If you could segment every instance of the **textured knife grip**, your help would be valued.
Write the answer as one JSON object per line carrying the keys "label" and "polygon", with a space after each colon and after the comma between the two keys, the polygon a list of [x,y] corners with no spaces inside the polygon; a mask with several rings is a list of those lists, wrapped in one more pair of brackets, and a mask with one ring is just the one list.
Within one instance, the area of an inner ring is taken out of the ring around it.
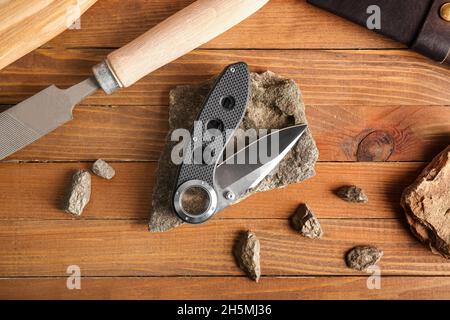
{"label": "textured knife grip", "polygon": [[[239,126],[245,114],[250,93],[250,77],[248,68],[245,63],[238,63],[227,67],[218,78],[203,107],[197,119],[191,132],[191,139],[188,143],[188,147],[184,149],[184,161],[180,167],[175,186],[176,186],[173,198],[174,209],[180,218],[189,223],[202,223],[209,219],[222,208],[225,195],[216,184],[214,179],[217,163],[229,141]],[[210,203],[208,210],[199,215],[192,216],[185,212],[180,200],[186,189],[195,186],[208,191]]]}
{"label": "textured knife grip", "polygon": [[[250,82],[248,66],[244,63],[237,63],[226,68],[216,81],[216,83],[209,95],[196,122],[200,130],[193,129],[191,133],[192,140],[190,150],[196,152],[198,147],[202,147],[201,141],[207,136],[206,133],[210,123],[212,121],[221,128],[222,134],[221,139],[215,139],[210,146],[214,148],[223,149],[232,133],[239,127],[246,110],[250,92]],[[181,166],[178,178],[178,185],[193,179],[203,180],[213,186],[213,175],[217,160],[222,154],[216,153],[215,158],[211,160],[209,164],[202,164],[194,163],[195,158],[187,159],[188,163]],[[226,106],[225,100],[235,102]],[[191,154],[189,156],[193,157],[195,155]]]}

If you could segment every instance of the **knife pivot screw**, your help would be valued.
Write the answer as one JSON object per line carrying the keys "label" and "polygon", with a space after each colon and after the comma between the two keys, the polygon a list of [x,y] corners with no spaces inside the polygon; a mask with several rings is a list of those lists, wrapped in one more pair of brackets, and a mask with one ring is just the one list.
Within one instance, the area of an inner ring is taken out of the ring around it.
{"label": "knife pivot screw", "polygon": [[237,70],[233,67],[231,67],[230,70],[231,73],[235,73],[236,71]]}
{"label": "knife pivot screw", "polygon": [[236,197],[234,193],[230,191],[226,191],[224,195],[224,197],[228,200],[232,201],[235,200]]}

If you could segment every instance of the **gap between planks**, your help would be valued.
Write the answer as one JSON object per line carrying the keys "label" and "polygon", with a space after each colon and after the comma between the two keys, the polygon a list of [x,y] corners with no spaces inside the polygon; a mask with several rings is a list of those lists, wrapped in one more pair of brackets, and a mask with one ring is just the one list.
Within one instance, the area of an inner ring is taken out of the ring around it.
{"label": "gap between planks", "polygon": [[367,286],[367,275],[363,277],[354,276],[350,277],[263,277],[258,284],[241,277],[199,277],[153,278],[145,277],[135,278],[131,277],[127,278],[81,278],[82,290],[68,290],[66,286],[66,278],[56,279],[39,278],[35,279],[0,279],[0,298],[5,299],[141,299],[246,299],[392,299],[448,299],[450,295],[450,279],[446,277],[415,277],[401,276],[391,277],[385,276],[381,278],[381,290],[369,290]]}
{"label": "gap between planks", "polygon": [[[447,89],[449,80],[447,67],[432,62],[416,53],[403,51],[379,51],[375,50],[363,51],[356,50],[340,51],[325,50],[313,51],[288,51],[280,50],[255,52],[250,50],[235,51],[231,50],[196,50],[156,71],[131,87],[118,92],[110,96],[98,93],[86,99],[86,104],[116,105],[168,105],[168,91],[177,85],[198,83],[206,80],[220,72],[224,66],[239,60],[245,60],[251,67],[252,72],[270,70],[282,76],[294,79],[300,86],[307,105],[373,106],[384,105],[447,105],[450,100],[450,94]],[[0,94],[0,104],[15,104],[53,83],[61,87],[73,85],[91,74],[91,67],[103,59],[108,52],[107,50],[42,50],[37,50],[1,71],[0,86],[5,87]]]}
{"label": "gap between planks", "polygon": [[[281,49],[302,48],[318,48],[335,47],[341,49],[352,48],[357,49],[366,47],[371,48],[401,48],[405,46],[393,41],[311,5],[299,0],[271,0],[266,6],[241,23],[220,36],[205,44],[202,48],[277,48]],[[191,4],[194,0],[142,0],[133,2],[112,0],[103,0],[98,2],[81,17],[82,28],[77,30],[69,30],[47,44],[48,47],[121,47],[180,10]]]}
{"label": "gap between planks", "polygon": [[[316,176],[301,183],[291,185],[286,188],[256,194],[236,205],[226,209],[220,214],[220,218],[286,218],[292,214],[301,202],[307,202],[321,218],[394,218],[403,216],[399,201],[402,190],[411,183],[426,164],[422,163],[321,163],[316,164]],[[70,218],[61,211],[59,206],[64,198],[74,170],[90,168],[91,162],[84,163],[4,163],[0,165],[0,219],[6,219],[51,219]],[[157,164],[153,162],[135,163],[114,163],[117,174],[113,180],[107,181],[94,176],[91,201],[83,215],[84,219],[115,219],[146,220],[149,216]],[[369,196],[369,203],[358,205],[348,203],[338,198],[333,192],[338,188],[350,184],[360,185]],[[11,201],[11,199],[23,199],[25,196],[27,201]],[[28,183],[24,184],[25,179]]]}
{"label": "gap between planks", "polygon": [[[449,144],[450,126],[450,107],[442,106],[380,106],[376,107],[356,106],[309,106],[305,109],[312,134],[319,148],[321,162],[341,162],[361,160],[361,156],[376,155],[376,160],[415,162],[416,161],[429,161]],[[74,120],[61,127],[24,149],[6,159],[21,162],[62,162],[90,161],[100,158],[109,161],[146,161],[158,160],[165,144],[167,134],[169,130],[167,106],[120,106],[112,108],[97,106],[81,105],[75,108]]]}
{"label": "gap between planks", "polygon": [[392,220],[346,220],[323,220],[322,225],[325,232],[323,239],[316,241],[304,238],[290,228],[288,220],[213,220],[202,226],[185,226],[166,233],[149,233],[145,224],[116,221],[0,221],[0,244],[2,248],[0,263],[0,273],[3,277],[20,276],[64,276],[68,265],[80,265],[84,276],[143,276],[238,275],[242,274],[235,264],[231,251],[239,233],[250,229],[257,234],[261,242],[261,267],[264,275],[276,276],[285,275],[360,275],[360,273],[347,267],[344,260],[345,253],[355,245],[370,244],[382,249],[385,253],[379,264],[383,275],[450,275],[450,266],[447,260],[433,254],[411,234],[404,222]]}

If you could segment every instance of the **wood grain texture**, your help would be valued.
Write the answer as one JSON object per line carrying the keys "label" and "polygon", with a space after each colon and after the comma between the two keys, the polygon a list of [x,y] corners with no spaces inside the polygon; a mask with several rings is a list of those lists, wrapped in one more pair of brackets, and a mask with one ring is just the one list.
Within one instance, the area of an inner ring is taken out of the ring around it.
{"label": "wood grain texture", "polygon": [[13,1],[8,1],[4,4],[0,5],[0,70],[35,49],[41,46],[61,33],[71,26],[82,14],[94,4],[98,0],[54,0],[50,1],[34,0],[15,0]]}
{"label": "wood grain texture", "polygon": [[[270,70],[283,76],[294,79],[301,88],[306,104],[311,105],[359,106],[416,105],[449,105],[450,97],[450,68],[432,62],[428,59],[412,52],[393,50],[383,51],[377,50],[349,51],[321,50],[294,50],[290,51],[270,50],[197,50],[156,71],[131,87],[108,96],[100,92],[83,101],[89,105],[152,105],[159,106],[168,104],[168,91],[177,85],[198,83],[206,80],[219,73],[226,65],[239,61],[246,61],[254,72]],[[15,104],[52,84],[62,87],[67,87],[81,81],[91,74],[91,67],[104,58],[109,50],[91,50],[42,49],[28,55],[13,65],[0,72],[0,104]]]}
{"label": "wood grain texture", "polygon": [[81,278],[81,290],[67,290],[66,285],[66,278],[46,279],[0,279],[0,299],[139,299],[187,299],[191,300],[232,299],[252,300],[267,299],[274,300],[293,299],[304,300],[327,299],[337,300],[352,299],[421,299],[425,300],[450,298],[450,277],[381,277],[381,290],[367,290],[367,276],[363,275],[359,277],[263,277],[258,285],[243,277],[216,277],[134,278]]}
{"label": "wood grain texture", "polygon": [[[349,49],[372,48],[401,48],[402,45],[346,21],[316,8],[308,4],[303,0],[272,0],[263,9],[237,26],[216,39],[207,43],[203,48],[219,48],[223,49],[236,48],[264,48],[279,49],[332,48]],[[81,30],[69,30],[49,43],[47,47],[121,47],[165,19],[194,2],[194,0],[146,0],[132,1],[108,0],[99,2],[83,16]]]}
{"label": "wood grain texture", "polygon": [[215,38],[241,22],[253,14],[267,4],[268,0],[197,0],[144,33],[129,43],[109,54],[107,58],[108,64],[112,69],[122,87],[129,87],[142,78],[152,72],[186,54]]}
{"label": "wood grain texture", "polygon": [[[271,0],[268,5],[250,18],[198,50],[160,69],[131,87],[111,96],[97,93],[75,110],[75,120],[10,158],[40,163],[0,162],[0,298],[57,299],[137,298],[142,299],[221,299],[450,299],[450,266],[448,261],[434,255],[410,234],[399,205],[400,193],[417,175],[431,158],[449,143],[450,69],[404,49],[401,45],[309,5],[302,0]],[[199,83],[220,72],[226,64],[243,60],[249,63],[252,71],[270,70],[295,80],[302,89],[311,128],[320,150],[321,162],[317,166],[317,177],[285,189],[256,195],[226,210],[209,223],[201,226],[184,226],[166,234],[153,234],[146,231],[156,164],[152,162],[158,158],[168,129],[167,118],[168,93],[175,85]],[[109,54],[194,1],[190,0],[143,0],[135,1],[101,0],[83,15],[80,30],[70,30],[0,72],[0,105],[15,104],[54,83],[63,88],[79,82],[91,73],[91,68]],[[94,177],[92,200],[81,219],[75,219],[60,211],[60,203],[74,169],[91,167],[90,161],[101,157],[112,161],[118,175],[110,182]],[[258,285],[248,280],[236,266],[230,250],[237,233],[251,228],[262,239],[262,279]],[[344,263],[344,253],[357,244],[373,244],[384,250],[385,255],[381,261],[382,290],[366,290],[367,274],[348,269]],[[303,238],[290,229],[287,219],[301,202],[307,202],[319,217],[325,232],[325,239],[316,242]],[[365,189],[371,201],[365,205],[348,204],[334,196],[333,191],[343,184],[357,184]],[[82,272],[82,291],[66,290],[67,266],[78,263]],[[361,163],[356,160],[387,162]]]}
{"label": "wood grain texture", "polygon": [[0,32],[13,26],[36,14],[43,9],[52,3],[55,0],[33,1],[28,1],[18,0],[16,1],[4,1],[0,2]]}
{"label": "wood grain texture", "polygon": [[[403,212],[399,205],[399,201],[402,190],[413,181],[425,164],[419,163],[354,164],[344,163],[320,163],[317,167],[317,176],[302,183],[290,186],[288,188],[257,194],[232,207],[228,208],[219,214],[217,218],[238,218],[247,219],[262,218],[280,218],[285,219],[292,215],[299,204],[306,201],[320,218],[394,218],[403,217]],[[70,184],[71,177],[76,169],[90,169],[91,163],[78,164],[74,163],[2,163],[0,169],[0,219],[72,219],[70,216],[61,211],[61,203]],[[151,207],[151,197],[154,183],[156,163],[112,163],[117,173],[115,178],[109,182],[94,176],[91,201],[81,219],[148,219]],[[361,205],[349,204],[339,199],[334,193],[337,188],[349,184],[355,184],[364,188],[370,199],[368,204]],[[11,201],[11,199],[25,199],[25,201]]]}
{"label": "wood grain texture", "polygon": [[[308,106],[306,110],[310,128],[320,151],[320,161],[429,161],[450,143],[450,107],[442,106],[389,106],[376,108],[361,106]],[[74,120],[22,150],[9,157],[7,161],[16,160],[53,160],[66,161],[75,159],[80,160],[94,160],[100,158],[111,160],[157,161],[163,149],[168,130],[168,108],[155,106],[120,106],[111,108],[100,106],[80,106],[75,109]],[[390,141],[389,149],[379,143],[379,136]],[[383,151],[387,152],[381,157],[376,155]],[[370,154],[376,157],[370,158]],[[360,158],[366,156],[365,160]]]}
{"label": "wood grain texture", "polygon": [[369,244],[377,246],[385,252],[379,266],[383,275],[450,275],[450,265],[446,259],[432,254],[412,236],[407,227],[401,220],[389,219],[368,220],[364,219],[345,220],[339,219],[322,219],[321,223],[324,231],[324,238],[318,241],[306,239],[291,229],[287,219],[261,219],[245,220],[237,219],[227,220],[215,219],[202,226],[184,226],[167,233],[149,233],[146,221],[102,220],[0,221],[0,245],[2,249],[0,264],[0,273],[4,277],[35,276],[65,276],[67,267],[71,265],[78,265],[86,276],[201,276],[243,275],[237,266],[231,251],[239,233],[249,229],[257,234],[261,244],[261,265],[262,275],[278,276],[285,275],[357,275],[361,273],[346,267],[344,257],[346,252],[355,245]]}

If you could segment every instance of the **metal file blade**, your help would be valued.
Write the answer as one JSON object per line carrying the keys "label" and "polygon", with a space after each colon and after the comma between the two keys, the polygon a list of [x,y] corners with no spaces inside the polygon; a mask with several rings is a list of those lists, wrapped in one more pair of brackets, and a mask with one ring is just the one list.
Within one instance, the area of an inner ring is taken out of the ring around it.
{"label": "metal file blade", "polygon": [[68,121],[72,120],[72,111],[74,106],[93,93],[100,87],[94,77],[90,77],[84,81],[74,86],[64,90],[60,89],[55,86],[51,86],[22,102],[1,113],[0,114],[0,160],[5,158],[21,149],[49,133]]}

